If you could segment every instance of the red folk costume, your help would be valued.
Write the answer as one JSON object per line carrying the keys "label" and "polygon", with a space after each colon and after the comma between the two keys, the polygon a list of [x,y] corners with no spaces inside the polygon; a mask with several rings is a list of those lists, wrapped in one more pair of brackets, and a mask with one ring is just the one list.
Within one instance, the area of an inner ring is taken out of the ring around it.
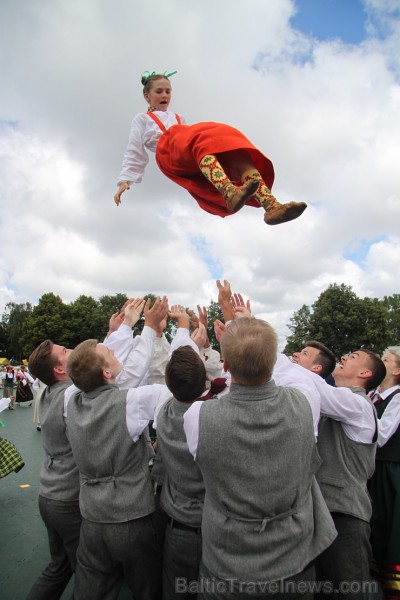
{"label": "red folk costume", "polygon": [[[199,164],[204,156],[212,154],[220,156],[225,152],[244,149],[248,152],[255,167],[261,174],[267,186],[271,189],[274,179],[274,171],[272,162],[264,155],[238,130],[226,124],[207,122],[191,125],[182,124],[180,117],[176,115],[177,124],[167,129],[154,112],[148,112],[148,116],[155,121],[163,133],[159,140],[156,152],[156,162],[161,171],[170,179],[188,191],[195,199],[201,208],[207,212],[223,217],[233,214],[227,207],[223,197],[211,183],[207,180],[199,169]],[[233,182],[240,186],[240,174],[230,171],[229,167],[225,167],[226,173]],[[245,204],[255,207],[260,207],[259,203],[251,197]]]}
{"label": "red folk costume", "polygon": [[[264,219],[267,224],[273,225],[293,220],[302,214],[306,207],[305,203],[290,202],[282,206],[270,192],[274,179],[273,163],[253,145],[240,131],[226,124],[209,122],[187,125],[182,117],[168,110],[171,92],[168,76],[153,73],[141,79],[144,86],[144,95],[150,106],[149,112],[136,115],[133,120],[118,182],[119,188],[114,198],[115,203],[119,205],[121,195],[131,184],[140,182],[148,162],[147,149],[156,153],[156,161],[160,169],[166,176],[185,189],[193,196],[203,210],[222,217],[228,216],[239,210],[245,204],[255,207],[263,206],[265,212]],[[151,105],[152,96],[156,98],[155,105]]]}

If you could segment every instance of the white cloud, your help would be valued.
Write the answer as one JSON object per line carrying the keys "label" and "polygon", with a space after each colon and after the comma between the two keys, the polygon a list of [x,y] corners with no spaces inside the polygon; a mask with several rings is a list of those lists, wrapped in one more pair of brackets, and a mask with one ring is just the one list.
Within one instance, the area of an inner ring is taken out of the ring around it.
{"label": "white cloud", "polygon": [[[171,301],[193,306],[216,299],[215,277],[228,278],[234,288],[252,299],[256,313],[270,318],[277,327],[283,344],[290,316],[304,304],[311,304],[330,283],[347,283],[357,294],[380,297],[398,292],[400,248],[399,235],[400,177],[397,165],[400,134],[400,93],[397,62],[399,53],[398,19],[390,12],[392,26],[385,38],[371,37],[358,46],[310,40],[290,28],[290,17],[295,11],[294,2],[253,0],[245,4],[224,0],[214,3],[212,13],[206,5],[182,0],[168,0],[147,5],[121,0],[116,4],[73,0],[44,0],[19,10],[15,3],[2,3],[1,14],[0,56],[2,72],[0,119],[15,123],[2,125],[0,147],[1,254],[0,265],[0,303],[34,301],[50,290],[69,302],[80,295],[167,293]],[[280,200],[306,200],[310,206],[298,221],[273,228],[263,224],[262,211],[245,207],[238,215],[222,220],[201,211],[189,195],[161,175],[152,159],[143,182],[126,193],[119,209],[111,201],[132,115],[144,109],[139,79],[142,70],[176,69],[173,107],[190,121],[221,120],[239,128],[274,161],[276,176],[274,189]],[[366,0],[365,5],[375,18],[383,18],[396,6]],[[349,260],[349,251],[362,243],[366,248],[362,261]]]}

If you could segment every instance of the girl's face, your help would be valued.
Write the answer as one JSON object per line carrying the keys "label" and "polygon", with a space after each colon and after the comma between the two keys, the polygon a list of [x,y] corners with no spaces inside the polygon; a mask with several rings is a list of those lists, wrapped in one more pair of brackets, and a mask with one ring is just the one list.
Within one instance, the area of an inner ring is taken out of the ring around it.
{"label": "girl's face", "polygon": [[170,83],[168,79],[158,79],[153,81],[149,92],[144,94],[144,96],[149,105],[153,110],[167,111],[171,98],[172,93],[172,89]]}
{"label": "girl's face", "polygon": [[383,355],[382,359],[386,367],[387,375],[387,377],[394,376],[399,376],[400,374],[400,369],[396,355],[395,355],[391,352],[387,352]]}

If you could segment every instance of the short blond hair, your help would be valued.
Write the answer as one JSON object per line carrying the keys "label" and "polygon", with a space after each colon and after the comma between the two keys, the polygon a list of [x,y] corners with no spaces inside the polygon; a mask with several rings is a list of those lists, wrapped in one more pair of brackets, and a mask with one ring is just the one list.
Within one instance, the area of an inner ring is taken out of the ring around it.
{"label": "short blond hair", "polygon": [[273,369],[277,359],[277,353],[278,341],[276,332],[268,322],[250,317],[235,320],[227,326],[221,338],[221,348],[223,356],[233,377],[237,383],[245,385],[257,385],[268,382],[272,376]]}
{"label": "short blond hair", "polygon": [[81,390],[85,392],[89,392],[105,384],[106,382],[103,376],[103,371],[107,366],[107,362],[104,356],[97,352],[97,340],[93,339],[88,339],[78,345],[70,354],[67,364],[67,371],[74,384]]}
{"label": "short blond hair", "polygon": [[397,365],[400,367],[400,346],[393,346],[386,348],[386,349],[383,354],[390,353],[394,355],[395,356]]}

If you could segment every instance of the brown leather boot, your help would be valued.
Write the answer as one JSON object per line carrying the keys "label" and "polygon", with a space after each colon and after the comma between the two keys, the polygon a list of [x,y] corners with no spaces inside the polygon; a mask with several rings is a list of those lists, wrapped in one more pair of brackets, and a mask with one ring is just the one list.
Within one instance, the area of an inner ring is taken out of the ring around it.
{"label": "brown leather boot", "polygon": [[265,209],[264,221],[270,225],[275,225],[287,222],[295,219],[301,215],[307,206],[304,202],[299,203],[293,202],[285,204],[280,204],[263,180],[261,174],[254,168],[248,170],[242,174],[242,178],[243,183],[254,180],[260,184],[253,198]]}
{"label": "brown leather boot", "polygon": [[236,212],[240,210],[244,205],[247,200],[255,193],[259,185],[257,181],[251,180],[253,181],[248,181],[241,186],[240,187],[236,186],[230,181],[225,184],[221,192],[226,202],[228,209],[232,212]]}
{"label": "brown leather boot", "polygon": [[307,207],[307,204],[303,202],[295,203],[297,202],[290,202],[285,204],[281,204],[277,202],[271,202],[265,210],[264,219],[265,223],[269,225],[275,225],[291,221],[299,217]]}

